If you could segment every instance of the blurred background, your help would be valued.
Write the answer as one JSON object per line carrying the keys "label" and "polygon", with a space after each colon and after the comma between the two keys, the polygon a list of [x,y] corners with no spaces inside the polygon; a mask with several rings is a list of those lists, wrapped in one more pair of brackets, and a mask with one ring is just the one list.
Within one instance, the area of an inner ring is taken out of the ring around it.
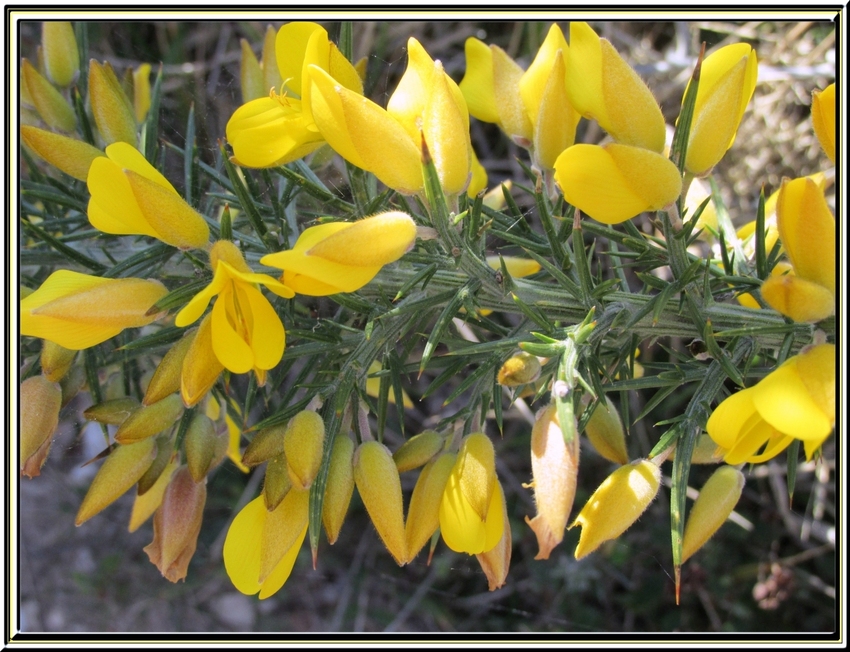
{"label": "blurred background", "polygon": [[[513,558],[506,586],[492,593],[476,560],[438,545],[429,567],[426,552],[400,570],[385,551],[356,493],[339,540],[332,548],[323,537],[315,571],[305,544],[287,585],[264,602],[237,593],[224,572],[220,551],[234,508],[259,492],[260,475],[246,476],[227,461],[211,475],[203,527],[186,582],[173,585],[162,578],[141,549],[152,540],[151,522],[132,534],[126,532],[133,496],[127,495],[78,529],[73,518],[98,465],[80,466],[102,450],[100,426],[87,424],[80,413],[93,402],[85,391],[63,410],[53,449],[40,477],[20,481],[20,626],[27,632],[233,632],[569,632],[577,634],[636,632],[824,632],[836,628],[834,437],[826,443],[822,463],[801,464],[790,506],[783,456],[750,472],[735,522],[730,522],[682,568],[682,604],[676,608],[669,541],[669,493],[662,491],[646,513],[625,535],[579,563],[572,557],[579,531],[572,529],[547,561],[534,561],[537,541],[522,516],[534,514],[532,492],[521,485],[531,480],[529,445],[531,411],[505,407],[505,428],[501,436],[490,423],[513,532]],[[736,224],[754,220],[760,185],[770,194],[784,177],[806,176],[829,166],[810,128],[811,92],[835,80],[835,32],[833,23],[787,22],[655,22],[590,22],[646,79],[672,126],[701,41],[711,48],[731,42],[747,41],[758,51],[760,80],[733,147],[713,173]],[[161,137],[182,147],[190,105],[194,105],[200,157],[212,165],[229,116],[240,104],[240,39],[247,39],[259,55],[266,22],[89,22],[90,57],[110,61],[118,74],[143,62],[164,64]],[[500,45],[525,68],[529,65],[551,22],[389,22],[354,23],[354,59],[368,55],[367,95],[383,106],[405,68],[407,38],[415,36],[457,82],[464,76],[464,41],[471,36]],[[528,159],[493,126],[472,119],[472,140],[493,187],[503,180],[524,178],[516,159]],[[650,425],[681,413],[693,390],[686,387],[663,400],[644,421],[630,426],[630,453],[646,455],[663,430]],[[406,387],[417,405],[406,413],[406,433],[414,434],[436,423],[446,410],[441,403],[454,386],[418,402],[430,379],[411,377]],[[613,467],[587,447],[583,450],[575,513]],[[33,60],[40,38],[40,23],[20,23],[21,53]],[[576,142],[599,142],[605,133],[583,120]],[[633,392],[628,398],[634,416],[652,396]],[[701,486],[712,469],[693,467],[690,485]],[[641,350],[641,363],[667,354],[658,347]],[[385,436],[393,449],[402,441],[397,422]],[[408,497],[416,476],[408,473],[401,480]],[[340,24],[323,23],[334,38]],[[182,173],[169,176],[180,190]]]}

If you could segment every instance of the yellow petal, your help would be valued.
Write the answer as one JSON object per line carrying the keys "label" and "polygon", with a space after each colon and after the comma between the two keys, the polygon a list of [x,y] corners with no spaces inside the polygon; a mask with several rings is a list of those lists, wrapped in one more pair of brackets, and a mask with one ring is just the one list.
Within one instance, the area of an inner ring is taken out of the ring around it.
{"label": "yellow petal", "polygon": [[50,132],[32,126],[25,125],[21,127],[21,138],[24,144],[49,163],[63,172],[79,180],[85,181],[92,163],[96,158],[105,156],[103,152],[85,142]]}
{"label": "yellow petal", "polygon": [[835,345],[829,344],[821,344],[798,356],[797,363],[799,373],[811,397],[834,426],[835,420],[835,394],[836,376]]}
{"label": "yellow petal", "polygon": [[234,304],[237,300],[234,289],[223,291],[217,299],[211,312],[212,320],[212,346],[216,356],[225,368],[234,373],[246,373],[254,367],[254,356],[251,347],[242,337],[231,322],[231,315],[235,318],[238,314]]}
{"label": "yellow petal", "polygon": [[455,462],[456,454],[444,453],[427,464],[422,470],[415,486],[412,494],[405,526],[405,533],[408,553],[410,560],[414,558],[431,537],[440,525],[439,516],[440,506],[447,482]]}
{"label": "yellow petal", "polygon": [[534,147],[533,154],[538,165],[545,169],[553,169],[558,156],[575,142],[575,135],[580,116],[570,103],[564,79],[565,75],[564,52],[559,50],[556,54],[550,73],[545,82],[536,113],[530,113],[534,127],[533,143]]}
{"label": "yellow petal", "polygon": [[801,376],[796,356],[771,373],[752,388],[753,403],[763,419],[777,430],[801,440],[824,439],[831,432],[833,425],[832,418],[824,413],[819,404],[814,400]]}
{"label": "yellow petal", "polygon": [[402,125],[383,109],[366,98],[344,87],[327,73],[316,66],[310,66],[312,111],[314,120],[327,141],[341,156],[356,166],[373,173],[386,185],[404,194],[416,194],[424,186],[419,149]]}
{"label": "yellow petal", "polygon": [[195,405],[205,396],[224,369],[224,367],[214,353],[212,341],[212,315],[208,314],[201,322],[183,361],[181,377],[181,397],[185,406],[190,407]]}
{"label": "yellow petal", "polygon": [[536,120],[548,81],[556,64],[557,52],[561,50],[561,86],[565,86],[564,58],[568,56],[568,46],[559,25],[553,23],[548,32],[533,61],[522,77],[519,85],[520,93],[528,115],[532,122]]}
{"label": "yellow petal", "polygon": [[352,223],[345,229],[340,229],[313,245],[307,252],[309,258],[321,258],[336,263],[360,267],[381,266],[395,261],[407,251],[416,238],[416,225],[410,216],[400,210],[383,213]]}
{"label": "yellow petal", "polygon": [[165,491],[169,484],[173,473],[178,468],[178,461],[175,456],[169,463],[159,476],[153,486],[143,494],[137,494],[134,501],[128,528],[128,532],[134,532],[152,516],[162,502]]}
{"label": "yellow petal", "polygon": [[469,130],[469,120],[467,107],[454,81],[445,74],[441,65],[438,61],[434,66],[428,98],[422,117],[422,132],[437,170],[441,185],[446,194],[452,195],[465,191],[470,181],[471,149]]}
{"label": "yellow petal", "polygon": [[822,192],[814,180],[807,178],[801,178],[792,180],[784,180],[780,190],[777,202],[777,225],[783,244],[797,276],[821,285],[831,293],[835,294],[835,221]]}
{"label": "yellow petal", "polygon": [[835,118],[836,108],[835,83],[832,83],[822,91],[814,91],[812,97],[812,122],[815,133],[824,151],[832,162],[835,163],[835,139],[836,127]]}
{"label": "yellow petal", "polygon": [[532,275],[540,271],[541,266],[536,260],[510,256],[488,256],[485,261],[492,269],[497,270],[501,269],[501,262],[503,261],[511,276],[515,278],[521,278]]}
{"label": "yellow petal", "polygon": [[133,70],[132,74],[133,78],[133,98],[135,115],[137,122],[142,123],[145,119],[150,108],[151,102],[151,92],[150,81],[151,65],[147,63],[143,63]]}
{"label": "yellow petal", "polygon": [[411,36],[407,44],[408,60],[407,67],[396,88],[387,103],[387,112],[403,126],[413,141],[418,143],[422,122],[421,118],[424,114],[431,95],[433,81],[435,77],[435,65],[433,60],[417,40]]}
{"label": "yellow petal", "polygon": [[259,599],[263,600],[273,595],[279,591],[288,579],[294,566],[297,557],[307,533],[307,526],[305,525],[294,545],[287,552],[275,568],[263,583],[259,593]]}
{"label": "yellow petal", "polygon": [[470,151],[471,161],[471,179],[467,191],[470,197],[474,197],[487,188],[488,176],[485,168],[481,165],[473,147]]}
{"label": "yellow petal", "polygon": [[481,41],[473,37],[468,37],[465,43],[466,70],[462,80],[459,85],[467,104],[470,115],[485,122],[499,124],[499,112],[496,104],[493,71],[493,56],[489,47]]}
{"label": "yellow petal", "polygon": [[442,538],[452,550],[469,554],[481,554],[495,547],[502,535],[504,527],[504,517],[502,496],[496,481],[483,519],[476,511],[465,495],[461,485],[461,475],[453,470],[448,479],[439,508],[439,518]]}
{"label": "yellow petal", "polygon": [[650,150],[612,143],[604,147],[580,144],[570,147],[559,156],[555,163],[555,179],[563,191],[566,200],[596,220],[610,224],[620,223],[645,211],[659,210],[673,203],[681,192],[681,178],[675,165],[664,157]]}
{"label": "yellow petal", "polygon": [[479,517],[483,521],[486,517],[496,481],[495,462],[495,452],[489,437],[482,433],[473,433],[463,439],[456,464],[456,472],[458,476],[458,483],[461,491]]}
{"label": "yellow petal", "polygon": [[263,370],[269,370],[276,366],[281,360],[285,346],[285,333],[283,325],[277,313],[267,299],[254,287],[245,285],[242,289],[247,297],[250,311],[253,316],[253,328],[250,335],[251,339],[250,343],[254,356],[254,367]]}
{"label": "yellow petal", "polygon": [[[278,69],[283,80],[287,80],[287,87],[291,89],[300,97],[302,92],[301,90],[307,80],[303,73],[306,52],[308,43],[312,35],[316,32],[324,33],[325,44],[327,41],[327,33],[325,29],[316,23],[308,22],[292,22],[283,25],[277,32],[275,43],[275,55]],[[327,54],[325,54],[325,66],[327,62]]]}
{"label": "yellow petal", "polygon": [[772,308],[798,322],[818,322],[835,313],[835,298],[829,290],[822,286],[794,275],[772,276],[761,285],[761,294],[763,298]]}
{"label": "yellow petal", "polygon": [[523,76],[523,69],[506,54],[502,49],[495,45],[491,45],[493,68],[493,79],[495,100],[498,113],[500,126],[507,135],[520,145],[526,147],[531,144],[533,136],[532,126],[520,93],[520,82]]}
{"label": "yellow petal", "polygon": [[145,158],[140,151],[131,145],[122,142],[118,142],[106,147],[105,151],[110,160],[122,169],[132,171],[161,186],[174,194],[179,196],[176,190],[170,182],[157,170]]}
{"label": "yellow petal", "polygon": [[268,513],[262,532],[261,540],[259,581],[263,583],[273,572],[286,555],[298,541],[308,523],[309,491],[292,490],[288,492],[286,496],[274,510]]}
{"label": "yellow petal", "polygon": [[261,495],[244,506],[234,519],[228,530],[223,549],[223,557],[226,571],[235,588],[245,595],[254,595],[260,591],[262,585],[259,581],[262,534],[268,514]]}

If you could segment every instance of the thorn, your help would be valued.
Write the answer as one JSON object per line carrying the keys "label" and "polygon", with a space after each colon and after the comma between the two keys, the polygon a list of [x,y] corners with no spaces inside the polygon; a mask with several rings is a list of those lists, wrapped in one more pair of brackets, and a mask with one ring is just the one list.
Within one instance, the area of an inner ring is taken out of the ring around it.
{"label": "thorn", "polygon": [[312,551],[312,560],[313,570],[315,571],[317,568],[317,555],[318,551],[316,548],[312,548],[311,553]]}
{"label": "thorn", "polygon": [[674,572],[675,576],[676,594],[676,605],[679,606],[680,602],[680,593],[681,571],[681,566],[676,566]]}

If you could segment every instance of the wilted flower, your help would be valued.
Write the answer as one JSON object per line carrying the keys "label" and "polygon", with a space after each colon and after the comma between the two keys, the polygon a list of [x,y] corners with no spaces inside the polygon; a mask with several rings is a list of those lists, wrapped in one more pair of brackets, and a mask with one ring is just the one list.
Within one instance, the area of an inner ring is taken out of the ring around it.
{"label": "wilted flower", "polygon": [[299,294],[317,296],[356,291],[374,278],[383,266],[400,258],[414,243],[416,235],[416,225],[406,213],[394,211],[380,214],[354,222],[334,222],[310,227],[301,234],[292,249],[264,256],[261,260],[262,264],[283,269],[282,282]]}
{"label": "wilted flower", "polygon": [[159,281],[129,278],[123,279],[102,278],[65,270],[59,270],[50,275],[40,288],[20,302],[20,334],[52,341],[68,349],[77,350],[84,349],[108,340],[127,328],[144,326],[159,318],[159,314],[148,314],[149,309],[168,292]]}
{"label": "wilted flower", "polygon": [[726,451],[724,458],[727,464],[760,463],[776,456],[796,439],[803,441],[808,460],[832,432],[835,424],[835,346],[831,344],[820,344],[799,355],[793,356],[755,385],[731,395],[715,408],[705,427],[713,440]]}

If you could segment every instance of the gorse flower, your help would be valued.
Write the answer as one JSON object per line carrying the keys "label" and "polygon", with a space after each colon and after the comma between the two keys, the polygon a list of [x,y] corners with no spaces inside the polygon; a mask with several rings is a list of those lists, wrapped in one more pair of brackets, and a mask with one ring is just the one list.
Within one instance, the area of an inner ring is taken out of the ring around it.
{"label": "gorse flower", "polygon": [[135,110],[133,105],[124,91],[109,62],[102,64],[92,59],[89,68],[89,93],[93,115],[99,131],[107,145],[117,142],[123,142],[135,147],[137,140]]}
{"label": "gorse flower", "polygon": [[81,181],[86,181],[91,164],[96,158],[105,156],[104,152],[85,142],[38,128],[30,125],[22,125],[20,131],[21,139],[25,145],[46,161],[63,172]]}
{"label": "gorse flower", "polygon": [[442,537],[452,551],[478,554],[486,552],[495,547],[503,535],[505,526],[504,519],[503,495],[495,472],[495,454],[491,440],[484,433],[474,433],[464,438],[456,460],[445,486],[439,509],[439,519]]}
{"label": "gorse flower", "polygon": [[60,270],[50,275],[40,288],[20,302],[20,333],[24,335],[45,339],[71,350],[85,349],[110,339],[126,328],[145,326],[160,317],[161,313],[147,314],[153,305],[168,292],[159,281],[128,278],[124,279],[101,278],[67,270]]}
{"label": "gorse flower", "polygon": [[[275,44],[277,67],[284,84],[279,93],[272,87],[270,95],[249,101],[234,112],[226,127],[226,138],[233,148],[235,161],[240,165],[251,167],[266,167],[285,164],[307,155],[323,144],[326,138],[316,125],[312,109],[310,68],[324,71],[332,81],[356,96],[362,96],[362,83],[355,69],[328,38],[327,31],[316,23],[296,22],[283,25],[277,33]],[[264,47],[263,66],[265,84],[269,78],[265,73],[276,64],[268,58],[268,49]],[[266,86],[264,92],[270,92]]]}
{"label": "gorse flower", "polygon": [[264,256],[261,260],[262,264],[283,269],[282,282],[297,293],[313,296],[323,296],[343,292],[352,292],[364,286],[376,276],[382,266],[400,258],[414,243],[416,235],[416,225],[406,213],[392,211],[363,219],[356,222],[336,222],[310,227],[301,234],[292,249]]}
{"label": "gorse flower", "polygon": [[778,233],[795,273],[782,276],[772,276],[765,281],[761,288],[762,297],[771,307],[797,321],[804,322],[817,322],[835,313],[835,220],[817,183],[808,177],[791,180],[784,180],[779,192],[776,207]]}
{"label": "gorse flower", "polygon": [[451,196],[464,191],[469,184],[471,171],[471,147],[469,135],[469,115],[465,100],[457,85],[443,70],[441,63],[432,59],[415,38],[408,41],[408,67],[388,102],[386,110],[342,85],[328,72],[315,65],[308,67],[312,83],[311,98],[313,116],[319,129],[332,148],[350,163],[370,172],[390,188],[407,195],[420,193],[424,187],[422,168],[422,140],[426,143],[445,193]]}
{"label": "gorse flower", "polygon": [[69,86],[79,74],[79,53],[73,27],[69,21],[44,21],[42,25],[42,42],[44,57],[44,66],[48,76],[52,82],[62,87]]}
{"label": "gorse flower", "polygon": [[812,95],[812,122],[815,133],[824,151],[831,161],[835,163],[836,106],[835,83],[831,83],[822,91],[814,91]]}
{"label": "gorse flower", "polygon": [[211,331],[212,349],[223,366],[234,373],[245,373],[254,369],[260,384],[264,384],[266,372],[279,362],[283,354],[285,343],[285,332],[279,317],[272,306],[255,285],[262,284],[277,295],[287,299],[294,296],[293,290],[268,275],[253,273],[245,262],[239,249],[231,242],[223,240],[215,243],[210,252],[210,264],[214,271],[213,281],[192,299],[176,316],[175,324],[181,327],[190,325],[201,316],[212,298],[218,295],[211,314]]}
{"label": "gorse flower", "polygon": [[724,460],[731,465],[743,463],[759,463],[775,457],[796,439],[803,441],[808,460],[833,431],[835,423],[835,345],[821,344],[791,358],[752,387],[740,391],[727,398],[714,410],[706,425],[706,430],[717,445],[725,450]]}
{"label": "gorse flower", "polygon": [[661,153],[665,145],[666,127],[659,105],[646,85],[606,39],[599,37],[586,22],[570,22],[570,54],[567,60],[567,92],[572,105],[583,117],[596,120],[603,129],[617,142]]}
{"label": "gorse flower", "polygon": [[744,43],[725,46],[708,56],[702,63],[699,83],[687,148],[685,168],[694,175],[706,175],[719,161],[734,142],[737,129],[756,86],[758,71],[757,57],[751,46]]}
{"label": "gorse flower", "polygon": [[202,217],[187,204],[163,175],[158,172],[134,146],[121,142],[116,142],[106,148],[106,156],[95,158],[91,165],[87,179],[87,185],[91,196],[87,211],[89,220],[94,227],[106,233],[124,235],[147,235],[182,249],[207,247],[209,239],[209,229]]}
{"label": "gorse flower", "polygon": [[563,152],[555,162],[555,180],[562,190],[565,200],[596,220],[609,224],[616,224],[636,216],[645,211],[660,210],[674,203],[681,193],[682,181],[677,168],[669,159],[648,149],[612,143],[604,146],[582,144],[574,145]]}

